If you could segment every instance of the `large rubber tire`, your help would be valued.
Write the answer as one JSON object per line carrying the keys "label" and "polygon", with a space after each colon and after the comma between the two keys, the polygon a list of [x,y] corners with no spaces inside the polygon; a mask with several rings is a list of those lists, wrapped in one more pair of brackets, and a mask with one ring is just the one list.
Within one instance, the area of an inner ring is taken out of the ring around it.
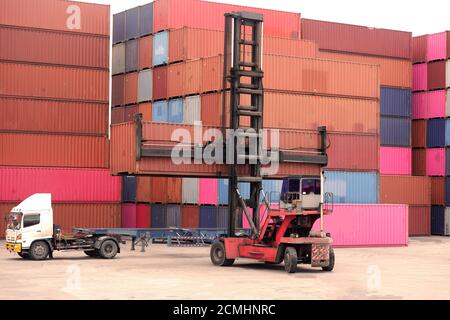
{"label": "large rubber tire", "polygon": [[18,253],[19,256],[24,259],[29,259],[30,257],[28,253],[26,252],[22,252]]}
{"label": "large rubber tire", "polygon": [[84,252],[87,256],[95,258],[99,257],[99,251],[97,250],[91,250],[87,251],[84,251]]}
{"label": "large rubber tire", "polygon": [[335,263],[335,256],[334,251],[332,247],[330,247],[329,254],[329,265],[326,267],[322,267],[322,270],[325,271],[329,272],[333,271]]}
{"label": "large rubber tire", "polygon": [[284,260],[284,267],[286,272],[289,273],[295,273],[297,270],[298,258],[296,249],[293,247],[287,247],[285,251]]}
{"label": "large rubber tire", "polygon": [[98,251],[100,257],[106,259],[110,259],[114,258],[117,254],[119,249],[117,244],[115,241],[111,240],[106,240],[102,242]]}
{"label": "large rubber tire", "polygon": [[210,256],[211,260],[214,265],[221,266],[230,266],[234,263],[235,259],[226,259],[226,255],[225,248],[223,242],[215,242],[211,247]]}
{"label": "large rubber tire", "polygon": [[29,255],[31,260],[45,260],[48,256],[50,252],[50,249],[48,243],[44,241],[35,241],[31,246],[29,251]]}

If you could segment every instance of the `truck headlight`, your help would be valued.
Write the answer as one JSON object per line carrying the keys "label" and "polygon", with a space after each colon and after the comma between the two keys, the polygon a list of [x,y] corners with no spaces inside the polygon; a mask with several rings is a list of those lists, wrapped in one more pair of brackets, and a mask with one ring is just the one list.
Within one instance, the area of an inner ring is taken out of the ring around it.
{"label": "truck headlight", "polygon": [[22,234],[17,234],[16,239],[17,240],[22,240]]}

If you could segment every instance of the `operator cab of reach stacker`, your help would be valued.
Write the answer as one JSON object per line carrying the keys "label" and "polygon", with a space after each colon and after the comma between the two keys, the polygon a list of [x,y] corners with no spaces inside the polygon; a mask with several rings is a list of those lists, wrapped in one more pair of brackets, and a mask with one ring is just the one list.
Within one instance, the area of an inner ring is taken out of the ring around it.
{"label": "operator cab of reach stacker", "polygon": [[[296,210],[297,211],[319,211],[321,202],[321,181],[320,177],[311,177],[291,176],[283,180],[283,183],[280,198],[280,208],[290,211]],[[271,198],[269,202],[273,202]]]}

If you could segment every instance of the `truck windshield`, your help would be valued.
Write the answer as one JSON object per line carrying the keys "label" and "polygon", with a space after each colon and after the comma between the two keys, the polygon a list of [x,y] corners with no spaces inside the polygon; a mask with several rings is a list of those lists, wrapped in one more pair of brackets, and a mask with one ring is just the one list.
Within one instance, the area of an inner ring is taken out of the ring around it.
{"label": "truck windshield", "polygon": [[15,230],[19,230],[21,228],[22,214],[23,213],[10,213],[8,217],[7,224],[7,229]]}

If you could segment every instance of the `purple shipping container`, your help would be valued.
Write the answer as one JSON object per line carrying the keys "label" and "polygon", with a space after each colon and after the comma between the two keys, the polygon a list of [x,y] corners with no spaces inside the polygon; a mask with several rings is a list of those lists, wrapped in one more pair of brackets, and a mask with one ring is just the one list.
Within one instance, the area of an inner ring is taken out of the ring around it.
{"label": "purple shipping container", "polygon": [[125,12],[121,12],[113,15],[113,44],[125,41]]}
{"label": "purple shipping container", "polygon": [[167,228],[167,223],[166,206],[161,204],[152,204],[151,207],[151,228]]}
{"label": "purple shipping container", "polygon": [[407,147],[411,146],[411,118],[396,117],[382,116],[381,119],[380,133],[382,146],[392,146]]}
{"label": "purple shipping container", "polygon": [[380,102],[381,116],[389,116],[410,117],[412,109],[412,98],[410,89],[404,89],[390,88],[382,87],[381,90]]}
{"label": "purple shipping container", "polygon": [[446,176],[450,176],[450,149],[447,148],[446,151]]}
{"label": "purple shipping container", "polygon": [[145,5],[139,7],[139,33],[140,37],[153,33],[153,2],[152,2]]}
{"label": "purple shipping container", "polygon": [[137,227],[136,220],[136,204],[122,204],[122,219],[121,217],[122,225],[121,223],[122,228],[135,228]]}
{"label": "purple shipping container", "polygon": [[134,176],[122,176],[122,202],[135,202],[136,200],[136,177]]}
{"label": "purple shipping container", "polygon": [[430,148],[441,148],[445,147],[445,138],[446,120],[444,119],[431,119],[427,121],[427,147]]}
{"label": "purple shipping container", "polygon": [[228,228],[229,215],[228,208],[227,206],[220,206],[222,207],[218,207],[217,220],[217,224],[218,228]]}
{"label": "purple shipping container", "polygon": [[202,228],[217,228],[217,224],[218,208],[214,206],[200,206],[199,215],[199,227]]}
{"label": "purple shipping container", "polygon": [[138,44],[138,40],[130,40],[132,41],[127,41],[125,44],[125,71],[128,72],[136,71],[138,68],[138,51],[139,49]]}
{"label": "purple shipping container", "polygon": [[182,223],[181,214],[181,207],[177,205],[167,205],[166,210],[166,216],[167,214],[166,220],[166,224],[168,228],[175,227],[181,227],[181,221]]}
{"label": "purple shipping container", "polygon": [[135,39],[135,38],[139,37],[139,7],[138,7],[127,10],[125,13],[126,15],[125,23],[126,27],[125,28],[125,40]]}

